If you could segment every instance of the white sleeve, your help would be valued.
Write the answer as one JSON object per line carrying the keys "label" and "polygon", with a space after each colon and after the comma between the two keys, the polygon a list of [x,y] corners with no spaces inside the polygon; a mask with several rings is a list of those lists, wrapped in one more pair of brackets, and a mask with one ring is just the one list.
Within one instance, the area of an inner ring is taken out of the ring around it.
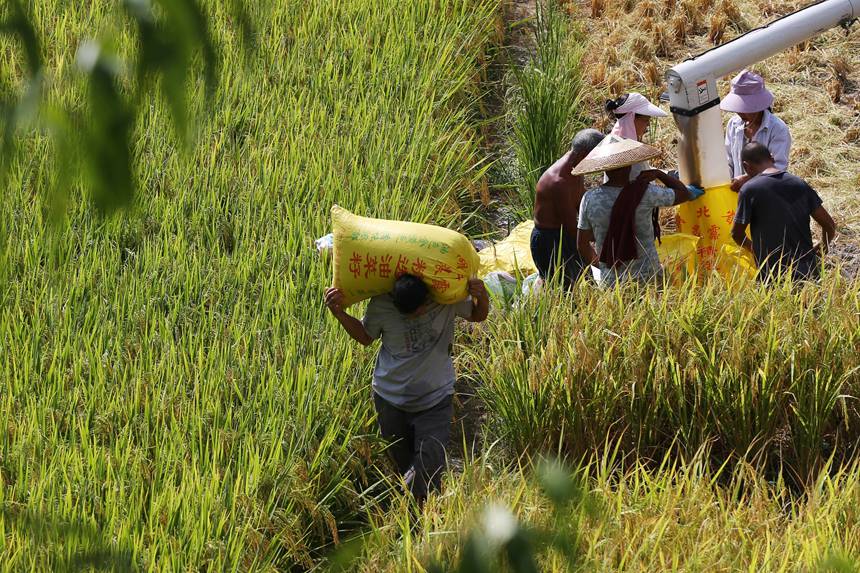
{"label": "white sleeve", "polygon": [[735,179],[734,166],[733,148],[734,130],[734,118],[732,118],[727,125],[725,137],[725,145],[728,165],[731,179]]}
{"label": "white sleeve", "polygon": [[782,170],[787,169],[792,141],[790,133],[787,126],[782,121],[777,122],[773,122],[773,126],[767,146],[775,160],[775,168]]}

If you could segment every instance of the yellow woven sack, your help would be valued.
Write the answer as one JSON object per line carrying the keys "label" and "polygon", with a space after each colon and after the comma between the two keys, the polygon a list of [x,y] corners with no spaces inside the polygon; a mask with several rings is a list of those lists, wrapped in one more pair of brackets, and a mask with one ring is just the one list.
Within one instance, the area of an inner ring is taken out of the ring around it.
{"label": "yellow woven sack", "polygon": [[702,271],[716,270],[723,278],[730,278],[737,273],[736,245],[731,235],[737,205],[738,195],[727,185],[707,189],[705,195],[699,199],[679,205],[677,219],[679,231],[702,237],[696,252],[696,263]]}
{"label": "yellow woven sack", "polygon": [[694,275],[696,268],[696,255],[700,238],[694,235],[679,233],[662,236],[660,243],[655,246],[665,273],[669,278],[672,284],[681,284],[687,276]]}
{"label": "yellow woven sack", "polygon": [[463,300],[467,295],[469,278],[476,275],[479,264],[477,252],[466,237],[452,230],[430,225],[368,218],[355,215],[336,205],[331,210],[334,236],[333,253],[334,286],[342,290],[345,298],[344,305],[348,306],[370,297],[390,292],[397,276],[411,274],[421,277],[428,286],[434,301],[441,304],[452,304]]}
{"label": "yellow woven sack", "polygon": [[483,277],[492,272],[505,272],[515,276],[519,275],[528,276],[538,271],[531,255],[530,238],[534,225],[533,221],[527,220],[513,229],[507,238],[484,249],[479,253],[480,263],[479,275]]}
{"label": "yellow woven sack", "polygon": [[721,275],[728,280],[734,280],[747,281],[755,278],[758,270],[754,257],[749,251],[735,244],[724,244],[721,248],[718,261]]}

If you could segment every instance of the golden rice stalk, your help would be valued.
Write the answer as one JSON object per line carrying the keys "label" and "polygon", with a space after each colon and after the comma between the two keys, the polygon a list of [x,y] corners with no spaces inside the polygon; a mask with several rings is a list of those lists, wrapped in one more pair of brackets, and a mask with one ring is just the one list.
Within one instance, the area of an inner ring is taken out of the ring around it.
{"label": "golden rice stalk", "polygon": [[600,18],[604,12],[605,8],[605,0],[591,0],[591,18]]}
{"label": "golden rice stalk", "polygon": [[770,0],[765,2],[760,2],[759,5],[763,17],[767,19],[771,19],[784,13],[779,3]]}
{"label": "golden rice stalk", "polygon": [[641,0],[636,6],[634,12],[635,15],[640,18],[656,18],[662,16],[662,13],[657,3],[653,0]]}
{"label": "golden rice stalk", "polygon": [[673,40],[680,44],[684,44],[687,39],[688,22],[683,13],[679,12],[674,15],[670,21],[669,29],[670,29]]}
{"label": "golden rice stalk", "polygon": [[651,60],[655,55],[654,47],[650,38],[640,35],[635,38],[631,47],[633,54],[638,60]]}
{"label": "golden rice stalk", "polygon": [[709,41],[714,45],[721,44],[725,35],[726,30],[728,23],[725,15],[721,12],[715,12],[712,16],[710,22],[710,27],[708,37]]}
{"label": "golden rice stalk", "polygon": [[655,24],[654,18],[649,16],[645,16],[640,20],[639,30],[644,33],[651,33],[655,28],[660,26],[660,24]]}
{"label": "golden rice stalk", "polygon": [[602,61],[606,63],[609,66],[617,66],[620,62],[619,53],[617,48],[613,46],[609,46],[601,53],[603,54]]}
{"label": "golden rice stalk", "polygon": [[671,40],[670,33],[664,26],[657,26],[652,32],[651,38],[654,51],[657,56],[663,58],[671,56],[673,53],[673,45]]}
{"label": "golden rice stalk", "polygon": [[836,54],[830,57],[829,65],[836,79],[843,84],[846,82],[852,70],[851,64],[848,61],[842,54]]}
{"label": "golden rice stalk", "polygon": [[679,9],[678,14],[686,18],[687,26],[687,30],[692,34],[698,34],[704,27],[704,22],[703,18],[705,13],[705,8],[704,8],[694,0],[683,0]]}
{"label": "golden rice stalk", "polygon": [[742,15],[740,10],[733,0],[722,0],[717,10],[718,12],[722,12],[729,24],[743,30],[747,27],[746,23]]}
{"label": "golden rice stalk", "polygon": [[594,86],[601,86],[605,84],[607,80],[607,69],[605,61],[600,61],[588,68],[589,82]]}
{"label": "golden rice stalk", "polygon": [[650,86],[657,87],[662,85],[662,78],[656,61],[652,60],[644,66],[643,71],[644,76],[647,82]]}
{"label": "golden rice stalk", "polygon": [[617,97],[624,93],[627,85],[627,75],[624,69],[618,68],[612,68],[608,74],[606,83],[609,91],[612,95],[612,97]]}
{"label": "golden rice stalk", "polygon": [[826,86],[826,90],[830,98],[833,103],[840,103],[843,91],[843,82],[838,79],[836,76],[827,81]]}

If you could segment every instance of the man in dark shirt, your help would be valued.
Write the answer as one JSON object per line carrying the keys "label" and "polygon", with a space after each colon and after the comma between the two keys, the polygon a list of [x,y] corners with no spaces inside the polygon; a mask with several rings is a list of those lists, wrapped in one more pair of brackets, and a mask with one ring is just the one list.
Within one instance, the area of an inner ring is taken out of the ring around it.
{"label": "man in dark shirt", "polygon": [[[794,280],[814,279],[818,277],[819,265],[819,255],[825,254],[835,235],[835,223],[823,206],[820,196],[803,180],[775,167],[775,160],[766,146],[752,141],[743,148],[742,159],[744,167],[750,178],[741,188],[732,233],[735,242],[752,252],[760,269],[759,276],[764,282],[790,270]],[[821,226],[823,239],[819,245],[813,245],[810,227],[810,216]],[[748,225],[751,229],[752,242],[745,236]]]}
{"label": "man in dark shirt", "polygon": [[565,284],[569,286],[578,279],[585,266],[577,250],[577,231],[578,209],[585,190],[582,176],[575,176],[571,174],[572,169],[595,147],[603,140],[604,135],[595,129],[585,129],[577,133],[573,140],[570,150],[543,173],[537,184],[533,218],[535,224],[530,243],[532,257],[542,279],[546,280],[554,274],[557,261],[561,262]]}

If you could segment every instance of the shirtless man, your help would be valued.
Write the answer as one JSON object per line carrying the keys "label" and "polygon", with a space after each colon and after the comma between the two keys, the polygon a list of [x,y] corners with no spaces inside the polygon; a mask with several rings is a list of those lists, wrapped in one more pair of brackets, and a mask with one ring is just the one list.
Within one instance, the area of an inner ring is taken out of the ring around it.
{"label": "shirtless man", "polygon": [[559,261],[563,266],[563,279],[566,286],[573,285],[586,267],[577,251],[576,235],[579,205],[585,190],[583,178],[571,175],[572,169],[595,147],[603,140],[604,134],[594,129],[586,129],[577,133],[572,142],[571,149],[544,172],[538,181],[533,216],[535,224],[530,243],[532,256],[541,278],[545,280],[553,276]]}

